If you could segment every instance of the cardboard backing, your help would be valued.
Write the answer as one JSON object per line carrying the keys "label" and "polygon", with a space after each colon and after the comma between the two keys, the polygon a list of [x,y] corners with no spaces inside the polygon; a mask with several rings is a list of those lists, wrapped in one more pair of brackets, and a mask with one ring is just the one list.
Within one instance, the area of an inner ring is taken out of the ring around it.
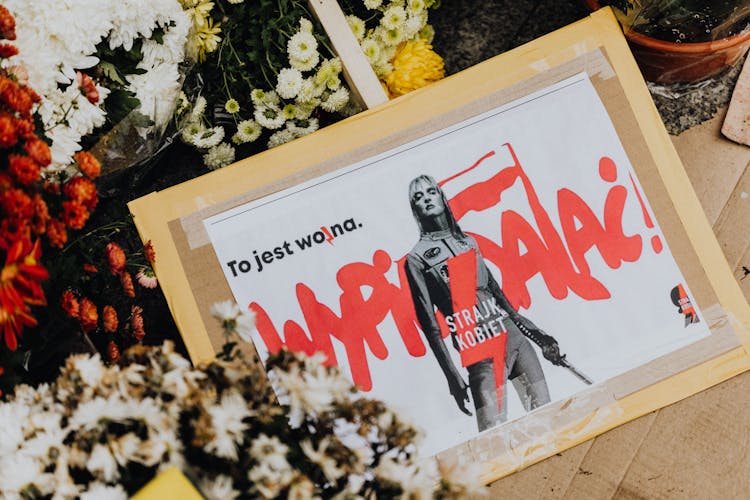
{"label": "cardboard backing", "polygon": [[440,454],[437,458],[482,463],[482,478],[488,482],[566,449],[625,422],[686,397],[750,368],[747,351],[750,310],[712,234],[709,224],[656,111],[612,13],[604,9],[579,22],[439,82],[307,136],[173,188],[135,200],[129,205],[143,239],[152,241],[159,257],[155,269],[193,361],[210,359],[223,342],[221,330],[208,311],[213,303],[233,298],[201,222],[206,217],[355,162],[443,128],[584,71],[588,74],[614,125],[676,261],[713,332],[708,338],[577,394],[573,398],[548,405],[523,418],[483,433],[479,437]]}

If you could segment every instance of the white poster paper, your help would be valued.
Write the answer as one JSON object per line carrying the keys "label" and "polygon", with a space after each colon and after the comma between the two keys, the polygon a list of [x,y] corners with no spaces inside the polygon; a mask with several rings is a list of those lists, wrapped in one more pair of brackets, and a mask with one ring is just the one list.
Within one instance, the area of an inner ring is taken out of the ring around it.
{"label": "white poster paper", "polygon": [[323,351],[369,395],[388,402],[426,432],[423,452],[433,454],[475,437],[479,432],[520,417],[549,402],[556,401],[674,351],[710,334],[666,243],[600,98],[584,73],[443,130],[325,176],[235,208],[203,221],[238,305],[255,310],[259,324],[253,338],[262,359],[282,346],[307,352]]}

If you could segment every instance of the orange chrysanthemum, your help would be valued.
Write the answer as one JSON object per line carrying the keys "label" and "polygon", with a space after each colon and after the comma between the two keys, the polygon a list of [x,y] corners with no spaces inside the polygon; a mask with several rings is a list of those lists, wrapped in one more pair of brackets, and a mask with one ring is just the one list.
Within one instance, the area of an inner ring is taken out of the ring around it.
{"label": "orange chrysanthemum", "polygon": [[26,117],[30,115],[31,110],[33,103],[31,96],[15,81],[5,76],[0,76],[0,100],[12,110],[18,113],[22,117]]}
{"label": "orange chrysanthemum", "polygon": [[18,48],[13,45],[5,43],[0,43],[0,58],[9,58],[14,56],[18,54]]}
{"label": "orange chrysanthemum", "polygon": [[9,148],[16,144],[18,140],[18,133],[14,118],[5,112],[0,115],[0,148]]}
{"label": "orange chrysanthemum", "polygon": [[29,138],[24,145],[24,149],[31,159],[32,159],[42,167],[48,166],[51,162],[51,153],[48,145],[43,140],[36,138]]}
{"label": "orange chrysanthemum", "polygon": [[144,246],[144,255],[148,262],[153,266],[155,263],[156,255],[151,240],[148,240]]}
{"label": "orange chrysanthemum", "polygon": [[135,297],[135,290],[132,278],[129,272],[125,271],[120,274],[120,279],[123,290],[126,296],[133,298]]}
{"label": "orange chrysanthemum", "polygon": [[61,300],[61,307],[69,317],[74,318],[78,318],[80,311],[80,305],[78,300],[74,293],[70,290],[65,290],[62,295]]}
{"label": "orange chrysanthemum", "polygon": [[111,241],[107,245],[105,249],[111,274],[118,275],[124,270],[126,261],[125,251],[115,242]]}
{"label": "orange chrysanthemum", "polygon": [[0,327],[7,347],[12,350],[17,349],[17,339],[21,334],[24,327],[37,325],[36,319],[31,315],[29,305],[44,305],[46,301],[40,282],[48,277],[48,272],[39,262],[41,248],[38,240],[33,244],[27,239],[17,241],[8,249],[4,266],[0,272]]}
{"label": "orange chrysanthemum", "polygon": [[117,363],[120,358],[120,352],[119,348],[114,340],[110,340],[107,347],[109,359],[111,363]]}
{"label": "orange chrysanthemum", "polygon": [[118,325],[118,319],[116,311],[111,305],[105,305],[102,312],[103,320],[103,328],[105,332],[110,333],[115,333],[117,329]]}
{"label": "orange chrysanthemum", "polygon": [[98,202],[96,188],[93,182],[89,178],[82,176],[76,176],[66,182],[63,188],[63,193],[67,198],[84,206],[89,210],[93,210]]}
{"label": "orange chrysanthemum", "polygon": [[55,182],[47,181],[43,183],[42,187],[45,192],[50,194],[53,195],[59,195],[62,191],[59,183]]}
{"label": "orange chrysanthemum", "polygon": [[83,270],[87,272],[93,273],[97,273],[98,271],[97,267],[91,264],[87,264],[89,263],[83,265]]}
{"label": "orange chrysanthemum", "polygon": [[0,208],[7,217],[22,219],[29,219],[33,213],[32,199],[21,189],[13,188],[0,193]]}
{"label": "orange chrysanthemum", "polygon": [[50,219],[48,207],[41,195],[37,193],[32,200],[33,206],[32,229],[36,235],[45,233],[47,225]]}
{"label": "orange chrysanthemum", "polygon": [[97,89],[94,81],[89,75],[80,72],[76,72],[76,80],[79,88],[82,94],[86,96],[87,100],[92,104],[96,105],[99,100],[99,93]]}
{"label": "orange chrysanthemum", "polygon": [[67,242],[68,237],[66,228],[64,222],[56,218],[51,218],[47,224],[46,231],[47,237],[51,247],[58,249],[62,249]]}
{"label": "orange chrysanthemum", "polygon": [[30,116],[23,118],[14,118],[14,124],[16,128],[16,132],[19,138],[23,138],[27,140],[31,138],[36,137],[36,132],[35,125],[33,120]]}
{"label": "orange chrysanthemum", "polygon": [[131,316],[130,321],[131,331],[136,340],[140,341],[145,337],[145,332],[143,322],[142,312],[143,312],[142,308],[134,305],[131,309]]}
{"label": "orange chrysanthemum", "polygon": [[7,217],[8,218],[0,218],[0,250],[7,250],[17,241],[25,239],[31,239],[31,230],[27,220],[23,219]]}
{"label": "orange chrysanthemum", "polygon": [[40,177],[40,166],[31,158],[27,156],[13,155],[9,155],[8,158],[9,163],[8,168],[9,172],[23,185],[28,186],[38,181]]}
{"label": "orange chrysanthemum", "polygon": [[82,229],[85,225],[90,215],[89,211],[84,205],[77,201],[73,200],[74,201],[67,201],[62,203],[63,213],[63,220],[66,226],[72,229]]}
{"label": "orange chrysanthemum", "polygon": [[78,319],[81,327],[84,332],[87,333],[91,331],[97,327],[99,317],[98,316],[98,311],[96,305],[89,299],[84,297],[80,300],[79,315]]}
{"label": "orange chrysanthemum", "polygon": [[15,40],[16,38],[15,28],[16,24],[14,18],[8,9],[2,5],[0,5],[0,38],[8,40]]}
{"label": "orange chrysanthemum", "polygon": [[87,152],[83,151],[75,154],[74,159],[78,164],[80,171],[90,179],[94,179],[99,176],[101,169],[100,163],[94,156]]}

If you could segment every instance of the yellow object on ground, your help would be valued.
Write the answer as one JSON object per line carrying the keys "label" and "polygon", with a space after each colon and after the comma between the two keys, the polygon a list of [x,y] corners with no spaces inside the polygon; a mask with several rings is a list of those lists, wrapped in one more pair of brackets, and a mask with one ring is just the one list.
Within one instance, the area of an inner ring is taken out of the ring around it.
{"label": "yellow object on ground", "polygon": [[177,467],[172,467],[159,474],[143,488],[133,496],[133,500],[167,500],[171,499],[188,500],[203,500],[203,496],[198,491]]}

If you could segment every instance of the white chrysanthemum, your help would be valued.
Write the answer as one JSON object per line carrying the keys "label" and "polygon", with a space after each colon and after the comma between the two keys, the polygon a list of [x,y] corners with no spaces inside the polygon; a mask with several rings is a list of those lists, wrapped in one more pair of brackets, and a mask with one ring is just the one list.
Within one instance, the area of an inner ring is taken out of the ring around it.
{"label": "white chrysanthemum", "polygon": [[265,434],[261,433],[258,437],[254,439],[250,449],[250,456],[259,462],[266,460],[276,461],[277,459],[286,460],[286,455],[289,450],[288,446],[282,443],[276,436],[270,437]]}
{"label": "white chrysanthemum", "polygon": [[267,498],[275,498],[279,496],[280,492],[292,482],[297,475],[285,458],[276,455],[269,459],[265,459],[251,469],[248,473],[248,477],[257,489]]}
{"label": "white chrysanthemum", "polygon": [[295,137],[301,137],[309,134],[319,129],[319,121],[315,118],[309,118],[304,120],[290,120],[287,124],[287,129],[294,134]]}
{"label": "white chrysanthemum", "polygon": [[86,464],[87,470],[106,482],[111,483],[119,478],[118,466],[116,461],[110,450],[107,446],[97,443],[93,448]]}
{"label": "white chrysanthemum", "polygon": [[247,342],[252,342],[251,334],[256,329],[256,319],[255,312],[248,310],[240,313],[240,314],[236,319],[236,332],[241,338]]}
{"label": "white chrysanthemum", "polygon": [[410,15],[403,27],[404,38],[409,40],[417,36],[427,23],[427,15],[424,11],[421,15]]}
{"label": "white chrysanthemum", "polygon": [[213,304],[210,309],[210,314],[221,322],[233,320],[241,313],[239,306],[232,300],[225,300]]}
{"label": "white chrysanthemum", "polygon": [[239,496],[240,492],[234,489],[233,481],[231,477],[226,475],[218,475],[214,480],[204,476],[199,483],[201,493],[209,500],[233,500]]}
{"label": "white chrysanthemum", "polygon": [[220,168],[233,163],[235,159],[235,149],[228,143],[223,142],[209,149],[206,154],[203,155],[203,160],[206,166],[212,170]]}
{"label": "white chrysanthemum", "polygon": [[316,72],[314,81],[317,86],[327,86],[328,88],[335,87],[337,88],[340,83],[338,76],[341,67],[339,58],[335,58],[333,59],[323,61]]}
{"label": "white chrysanthemum", "polygon": [[274,107],[275,105],[277,108],[280,103],[280,98],[276,91],[272,90],[264,93],[262,104],[268,106]]}
{"label": "white chrysanthemum", "polygon": [[375,472],[376,478],[381,478],[398,484],[402,487],[404,496],[416,498],[432,498],[434,490],[438,483],[439,477],[437,473],[437,469],[434,459],[427,460],[420,464],[408,463],[403,463],[395,460],[389,456],[383,456]]}
{"label": "white chrysanthemum", "polygon": [[181,137],[182,141],[188,144],[192,144],[192,138],[198,134],[206,130],[206,128],[202,122],[190,122],[182,129],[181,133]]}
{"label": "white chrysanthemum", "polygon": [[371,10],[379,8],[382,4],[382,0],[364,0],[364,4],[366,8]]}
{"label": "white chrysanthemum", "polygon": [[327,448],[331,440],[327,437],[320,441],[317,448],[313,446],[312,442],[308,439],[303,440],[300,444],[300,448],[308,459],[320,467],[327,480],[334,483],[346,473],[338,467],[336,460],[326,453]]}
{"label": "white chrysanthemum", "polygon": [[424,0],[407,0],[407,4],[406,8],[407,12],[411,15],[418,14],[426,10],[426,6]]}
{"label": "white chrysanthemum", "polygon": [[379,43],[375,39],[371,38],[366,38],[361,44],[361,48],[368,61],[372,64],[376,62],[380,59],[381,53],[381,48]]}
{"label": "white chrysanthemum", "polygon": [[250,96],[251,96],[251,100],[254,106],[262,106],[265,102],[266,95],[265,91],[259,88],[256,88],[251,91]]}
{"label": "white chrysanthemum", "polygon": [[276,132],[270,136],[267,146],[270,149],[289,142],[296,138],[294,134],[289,130],[285,128]]}
{"label": "white chrysanthemum", "polygon": [[63,430],[58,427],[56,430],[44,431],[45,432],[38,431],[25,441],[22,448],[19,452],[24,454],[37,460],[44,465],[48,465],[53,462],[50,450],[54,448],[58,450],[64,446],[63,442],[67,434],[67,430]]}
{"label": "white chrysanthemum", "polygon": [[323,364],[326,355],[317,353],[311,357],[305,360],[305,369],[302,373],[297,369],[287,372],[279,370],[274,371],[274,376],[281,392],[288,400],[290,426],[299,427],[306,415],[315,416],[331,409],[334,402],[344,397],[351,389],[351,383],[342,376],[334,372],[329,373]]}
{"label": "white chrysanthemum", "polygon": [[299,20],[300,27],[300,31],[310,33],[312,33],[313,29],[313,25],[311,21],[305,17],[301,17]]}
{"label": "white chrysanthemum", "polygon": [[252,142],[258,139],[262,132],[262,127],[254,120],[244,120],[239,123],[237,132],[233,135],[232,140],[236,145]]}
{"label": "white chrysanthemum", "polygon": [[138,75],[129,75],[126,79],[129,83],[129,90],[135,93],[136,97],[140,102],[140,112],[154,121],[155,127],[159,130],[163,129],[171,117],[178,98],[181,86],[181,78],[176,64],[162,63],[155,66],[145,73]]}
{"label": "white chrysanthemum", "polygon": [[295,105],[290,103],[290,104],[285,105],[283,109],[281,111],[282,115],[285,119],[286,120],[290,120],[294,118],[296,114],[296,107]]}
{"label": "white chrysanthemum", "polygon": [[286,120],[285,119],[278,108],[269,106],[259,106],[255,108],[254,114],[254,118],[262,127],[270,129],[277,129],[283,126]]}
{"label": "white chrysanthemum", "polygon": [[0,491],[4,496],[22,498],[20,495],[27,487],[36,486],[47,492],[53,484],[53,478],[52,474],[44,473],[41,467],[41,463],[26,455],[19,453],[0,456]]}
{"label": "white chrysanthemum", "polygon": [[321,108],[329,112],[336,112],[341,110],[349,101],[349,92],[347,88],[342,86],[328,95],[328,97],[321,102]]}
{"label": "white chrysanthemum", "polygon": [[199,149],[205,149],[212,148],[219,144],[223,140],[225,133],[224,127],[219,126],[201,130],[190,138],[190,143]]}
{"label": "white chrysanthemum", "polygon": [[366,28],[364,20],[356,16],[352,15],[349,15],[345,17],[347,21],[351,30],[357,39],[358,41],[362,41],[366,33]]}
{"label": "white chrysanthemum", "polygon": [[295,119],[300,120],[304,120],[308,119],[319,105],[320,104],[320,100],[316,98],[312,98],[311,100],[304,102],[297,102],[296,109]]}
{"label": "white chrysanthemum", "polygon": [[435,35],[434,29],[431,25],[427,24],[419,31],[419,37],[423,39],[428,43],[432,43]]}
{"label": "white chrysanthemum", "polygon": [[315,98],[320,96],[324,90],[324,87],[316,85],[314,76],[303,80],[296,98],[296,102],[298,106],[303,103],[308,103],[314,100]]}
{"label": "white chrysanthemum", "polygon": [[300,60],[307,60],[313,57],[314,54],[317,54],[318,43],[315,37],[311,32],[303,31],[297,31],[289,40],[287,44],[287,52],[290,58],[294,58]]}
{"label": "white chrysanthemum", "polygon": [[191,112],[188,118],[188,122],[195,122],[200,121],[204,114],[207,106],[207,99],[203,96],[198,96],[193,104]]}
{"label": "white chrysanthemum", "polygon": [[68,464],[68,449],[62,446],[58,451],[58,456],[56,460],[54,472],[54,487],[55,499],[65,499],[78,497],[81,488],[75,483],[70,475]]}
{"label": "white chrysanthemum", "polygon": [[404,39],[405,30],[400,26],[390,29],[384,30],[379,34],[384,44],[391,47],[394,47],[401,43]]}
{"label": "white chrysanthemum", "polygon": [[176,434],[174,429],[163,429],[158,432],[153,432],[146,441],[142,441],[139,447],[137,461],[148,467],[152,467],[164,462],[166,454],[176,449],[181,451],[181,442]]}
{"label": "white chrysanthemum", "polygon": [[127,500],[128,496],[126,492],[121,485],[109,486],[99,482],[91,483],[90,482],[88,491],[81,493],[80,500]]}
{"label": "white chrysanthemum", "polygon": [[0,456],[11,455],[15,453],[24,440],[23,425],[29,415],[30,411],[29,407],[15,402],[0,403],[0,422],[3,422],[0,426]]}
{"label": "white chrysanthemum", "polygon": [[303,81],[303,77],[300,71],[294,68],[283,68],[279,73],[276,88],[276,90],[280,97],[284,99],[294,99],[297,95],[301,87]]}
{"label": "white chrysanthemum", "polygon": [[350,422],[342,418],[339,418],[334,421],[334,427],[333,432],[340,442],[355,454],[359,460],[359,471],[363,472],[365,468],[373,463],[374,457],[374,452],[367,438],[363,436],[359,433],[359,424]]}
{"label": "white chrysanthemum", "polygon": [[481,467],[477,462],[464,461],[453,458],[444,457],[439,460],[437,465],[441,477],[450,483],[457,486],[463,490],[469,498],[486,496],[487,490],[480,478],[481,476]]}
{"label": "white chrysanthemum", "polygon": [[402,27],[406,20],[406,11],[402,6],[394,5],[386,9],[381,20],[381,24],[388,30],[393,30]]}
{"label": "white chrysanthemum", "polygon": [[60,426],[62,415],[60,411],[34,411],[29,417],[25,425],[26,432],[36,432],[40,431],[47,432],[52,432],[60,430]]}
{"label": "white chrysanthemum", "polygon": [[208,407],[207,412],[210,416],[214,437],[205,447],[206,451],[222,458],[237,460],[237,445],[242,443],[247,425],[243,420],[251,415],[247,402],[234,388],[223,392],[220,404],[215,404]]}
{"label": "white chrysanthemum", "polygon": [[305,60],[299,59],[293,57],[289,59],[290,66],[302,72],[311,70],[316,67],[320,59],[319,53],[315,52],[312,56]]}
{"label": "white chrysanthemum", "polygon": [[72,362],[73,368],[78,371],[83,383],[89,386],[96,387],[104,374],[105,368],[101,361],[100,355],[98,353],[92,356],[87,354],[81,354],[73,355],[70,359]]}
{"label": "white chrysanthemum", "polygon": [[[109,442],[110,451],[113,458],[120,466],[126,466],[130,462],[136,461],[138,458],[138,453],[141,446],[141,439],[136,436],[132,431]],[[90,466],[87,462],[87,468]]]}

